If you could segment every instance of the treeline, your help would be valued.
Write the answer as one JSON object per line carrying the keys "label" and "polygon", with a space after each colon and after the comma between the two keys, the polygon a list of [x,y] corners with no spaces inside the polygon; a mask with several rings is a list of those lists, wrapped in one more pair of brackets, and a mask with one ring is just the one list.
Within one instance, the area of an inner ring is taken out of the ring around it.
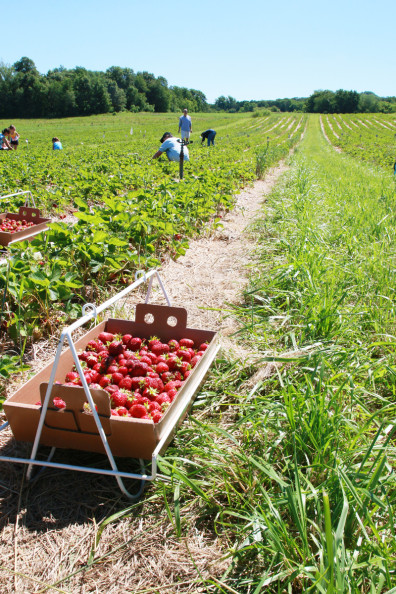
{"label": "treeline", "polygon": [[198,90],[174,86],[169,87],[166,79],[147,72],[135,73],[132,69],[113,66],[104,72],[87,70],[81,67],[67,69],[62,67],[51,70],[45,75],[39,73],[33,61],[27,57],[23,57],[11,66],[0,63],[0,118],[64,117],[88,115],[128,110],[134,112],[145,111],[166,112],[179,111],[185,107],[191,111],[208,111],[209,107],[204,93]]}
{"label": "treeline", "polygon": [[11,66],[0,63],[0,118],[66,117],[125,111],[138,112],[142,111],[169,112],[179,111],[186,107],[191,112],[206,112],[211,110],[233,112],[257,112],[263,109],[272,111],[291,112],[295,111],[313,113],[387,113],[396,112],[396,97],[381,98],[371,92],[359,93],[355,91],[339,90],[335,92],[328,90],[315,91],[309,98],[288,98],[272,100],[252,100],[238,101],[230,96],[219,96],[213,105],[208,104],[204,93],[198,90],[175,86],[168,86],[167,80],[160,76],[156,77],[148,72],[135,72],[130,68],[114,66],[104,71],[90,71],[82,67],[67,69],[62,67],[51,70],[45,75],[39,73],[33,61],[27,57],[23,57]]}
{"label": "treeline", "polygon": [[273,100],[243,101],[238,101],[234,98],[230,96],[226,97],[222,96],[216,99],[214,106],[215,110],[231,112],[253,112],[263,108],[273,111],[290,112],[295,111],[311,113],[392,113],[396,112],[396,97],[390,97],[382,98],[369,91],[361,93],[354,91],[347,91],[341,89],[335,92],[328,90],[320,90],[316,91],[308,98],[289,98]]}

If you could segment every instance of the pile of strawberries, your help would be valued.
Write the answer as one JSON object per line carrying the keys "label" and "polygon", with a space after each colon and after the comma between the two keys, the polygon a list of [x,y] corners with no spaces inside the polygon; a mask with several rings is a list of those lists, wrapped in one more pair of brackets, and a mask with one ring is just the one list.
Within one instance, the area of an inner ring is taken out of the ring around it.
{"label": "pile of strawberries", "polygon": [[[147,341],[129,334],[121,335],[114,335],[108,332],[101,332],[97,339],[90,341],[83,352],[78,355],[89,387],[105,389],[111,396],[111,415],[150,419],[155,423],[159,421],[208,347],[207,342],[196,348],[192,339],[184,338],[178,341],[173,339],[166,343],[155,337]],[[73,386],[82,386],[81,379],[76,371],[70,371],[66,376],[64,385]],[[66,405],[60,398],[54,398],[54,405],[63,409]]]}
{"label": "pile of strawberries", "polygon": [[35,224],[32,222],[28,222],[25,220],[16,220],[5,218],[0,220],[0,231],[3,232],[14,233],[19,232],[31,227]]}

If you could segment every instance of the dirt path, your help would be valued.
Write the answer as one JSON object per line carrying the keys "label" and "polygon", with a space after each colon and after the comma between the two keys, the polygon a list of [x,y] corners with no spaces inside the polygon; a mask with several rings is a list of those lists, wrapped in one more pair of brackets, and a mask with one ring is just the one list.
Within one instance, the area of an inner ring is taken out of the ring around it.
{"label": "dirt path", "polygon": [[224,319],[222,312],[212,310],[226,307],[226,303],[234,303],[240,300],[241,291],[246,284],[247,266],[251,259],[251,255],[255,247],[255,240],[244,231],[256,217],[261,207],[263,199],[271,190],[279,177],[285,171],[286,167],[282,165],[269,172],[264,181],[256,181],[253,187],[246,189],[238,195],[237,207],[223,218],[223,228],[217,230],[214,236],[193,241],[185,255],[176,261],[172,261],[161,270],[161,275],[174,303],[178,305],[185,305],[189,313],[189,322],[198,327],[219,329],[226,336],[234,327],[230,319]]}
{"label": "dirt path", "polygon": [[[0,565],[3,594],[45,592],[45,585],[60,582],[55,591],[70,593],[106,592],[112,594],[122,592],[137,592],[148,587],[169,593],[197,591],[189,589],[198,571],[204,576],[220,576],[225,569],[222,548],[216,537],[194,531],[184,539],[176,539],[160,504],[155,501],[146,502],[136,518],[126,518],[106,528],[95,555],[107,555],[99,565],[82,571],[94,542],[98,523],[127,506],[112,478],[62,471],[48,472],[31,485],[24,484],[24,470],[13,464],[1,464],[0,499]],[[184,257],[166,264],[160,273],[173,304],[186,306],[189,313],[189,325],[220,330],[223,342],[234,329],[234,323],[220,312],[228,304],[240,301],[242,291],[247,281],[248,269],[255,247],[254,239],[245,229],[258,215],[266,196],[286,169],[283,163],[269,172],[264,181],[258,181],[238,195],[236,209],[224,217],[223,226],[212,237],[204,236],[192,242]],[[14,456],[28,456],[30,448],[14,443],[10,435],[3,435],[1,444],[4,454]],[[70,464],[84,464],[84,460],[92,455],[79,452],[58,452],[57,456]],[[77,572],[64,583],[64,577]]]}

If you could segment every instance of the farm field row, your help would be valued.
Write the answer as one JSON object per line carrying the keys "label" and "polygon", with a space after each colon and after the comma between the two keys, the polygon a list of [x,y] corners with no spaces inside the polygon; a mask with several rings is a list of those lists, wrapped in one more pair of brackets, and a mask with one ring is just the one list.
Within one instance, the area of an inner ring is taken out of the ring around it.
{"label": "farm field row", "polygon": [[[41,587],[73,592],[92,587],[110,590],[115,577],[131,591],[274,593],[284,592],[385,592],[396,586],[394,504],[396,358],[394,329],[395,297],[395,186],[392,174],[332,150],[324,140],[317,117],[310,117],[304,138],[290,161],[290,169],[266,201],[262,217],[250,231],[257,239],[257,253],[243,304],[226,310],[241,324],[238,339],[243,350],[255,356],[254,364],[225,353],[217,360],[210,378],[198,395],[191,415],[161,459],[161,471],[168,480],[151,484],[141,502],[127,507],[109,490],[95,499],[96,507],[85,512],[86,531],[70,541],[70,502],[84,483],[76,481],[72,494],[56,491],[53,484],[36,487],[35,502],[45,500],[47,487],[59,497],[59,517],[51,518],[51,534],[44,535],[53,545],[56,531],[64,532],[64,552],[52,547],[40,548],[40,561],[27,569],[28,578],[41,579]],[[233,119],[229,139],[252,141]],[[44,524],[27,513],[27,523],[32,533]],[[268,131],[278,120],[247,121]],[[12,592],[14,577],[10,569],[4,579],[5,592]],[[287,115],[278,141],[289,144]],[[92,215],[77,199],[83,223]],[[94,542],[86,537],[93,518],[96,526]],[[159,559],[156,551],[165,543],[166,555]],[[103,208],[99,196],[92,201],[94,209]],[[257,163],[256,154],[250,164],[253,178]],[[189,562],[195,569],[193,577],[185,569]],[[265,157],[267,132],[261,144]],[[7,553],[7,537],[2,546]],[[163,170],[172,166],[157,164]]]}
{"label": "farm field row", "polygon": [[396,120],[394,114],[335,114],[333,115],[322,115],[321,117],[325,133],[331,144],[346,153],[363,161],[377,165],[388,170],[392,170],[396,159]]}
{"label": "farm field row", "polygon": [[[55,333],[69,320],[78,317],[85,301],[99,300],[133,277],[136,270],[153,268],[169,257],[176,257],[186,251],[190,237],[221,224],[222,214],[233,207],[236,192],[256,178],[258,163],[261,174],[272,164],[286,155],[302,134],[304,119],[301,114],[282,116],[275,113],[268,118],[218,116],[194,115],[194,127],[203,130],[211,125],[217,129],[216,147],[200,146],[198,133],[192,132],[191,162],[185,164],[185,176],[181,183],[178,178],[178,164],[168,162],[164,156],[159,162],[150,160],[159,145],[159,139],[166,130],[177,133],[177,118],[173,115],[129,115],[109,116],[63,120],[15,122],[17,129],[24,130],[19,151],[2,154],[3,175],[0,182],[3,195],[19,190],[31,190],[42,213],[54,220],[45,236],[10,246],[8,265],[0,267],[3,301],[1,318],[2,350],[13,340],[21,355],[32,338]],[[47,142],[54,132],[62,139],[64,151],[52,151]],[[4,210],[16,211],[18,204],[10,199],[2,201]],[[10,366],[10,360],[3,357],[3,374]]]}

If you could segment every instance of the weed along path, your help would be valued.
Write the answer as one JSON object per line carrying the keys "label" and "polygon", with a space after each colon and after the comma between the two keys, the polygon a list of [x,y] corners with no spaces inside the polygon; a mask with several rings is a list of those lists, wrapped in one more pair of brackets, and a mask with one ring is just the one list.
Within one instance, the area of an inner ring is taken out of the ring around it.
{"label": "weed along path", "polygon": [[[53,591],[71,593],[105,592],[115,594],[122,592],[147,593],[206,592],[206,588],[199,589],[200,580],[219,581],[230,563],[223,559],[226,549],[211,527],[195,525],[196,507],[180,500],[177,486],[172,498],[159,481],[149,486],[139,503],[130,506],[118,490],[115,480],[107,477],[62,471],[47,472],[28,485],[24,478],[25,469],[12,464],[2,465],[0,488],[1,505],[0,570],[2,594],[48,592]],[[222,226],[213,235],[205,234],[193,241],[184,256],[163,266],[161,276],[172,303],[187,308],[189,326],[218,330],[223,343],[231,347],[234,342],[230,335],[236,330],[235,323],[223,315],[228,303],[237,303],[247,282],[248,268],[255,246],[254,238],[246,229],[257,217],[265,197],[273,188],[286,169],[285,163],[267,172],[265,179],[244,190],[238,195],[235,209],[224,217]],[[56,455],[60,461],[78,465],[99,463],[95,455],[78,452],[63,452],[59,450]],[[194,440],[194,420],[188,420],[183,425],[184,437],[176,436],[175,452],[182,457],[185,440]],[[31,446],[15,445],[8,436],[1,444],[11,456],[28,456]],[[181,531],[178,508],[191,524],[191,529]],[[125,303],[127,309],[141,299],[136,295]],[[153,302],[160,296],[158,289],[154,288]],[[125,470],[130,470],[129,461],[125,461]]]}

